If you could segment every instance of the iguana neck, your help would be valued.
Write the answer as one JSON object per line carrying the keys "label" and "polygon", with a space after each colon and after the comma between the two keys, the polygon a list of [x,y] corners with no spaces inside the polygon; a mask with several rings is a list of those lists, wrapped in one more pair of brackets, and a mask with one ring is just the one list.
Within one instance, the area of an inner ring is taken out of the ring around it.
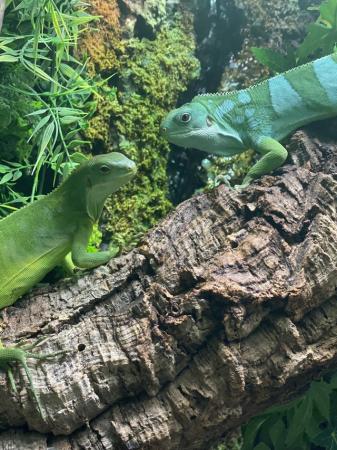
{"label": "iguana neck", "polygon": [[101,214],[107,196],[98,199],[96,193],[88,180],[80,173],[74,173],[68,178],[54,191],[49,195],[57,197],[63,209],[65,209],[71,218],[72,215],[87,217],[93,222],[97,222]]}

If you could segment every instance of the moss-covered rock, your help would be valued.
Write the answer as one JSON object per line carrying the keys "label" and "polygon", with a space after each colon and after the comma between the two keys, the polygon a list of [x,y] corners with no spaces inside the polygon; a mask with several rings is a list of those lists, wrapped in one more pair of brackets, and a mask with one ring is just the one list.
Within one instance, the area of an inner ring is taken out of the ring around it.
{"label": "moss-covered rock", "polygon": [[138,164],[138,174],[132,183],[126,186],[107,206],[112,219],[106,229],[111,231],[113,242],[131,244],[135,242],[141,234],[167,213],[171,205],[168,199],[168,181],[166,169],[169,146],[159,135],[159,125],[166,112],[176,104],[178,96],[198,73],[198,63],[193,54],[194,47],[191,29],[186,29],[179,23],[173,27],[164,26],[153,41],[133,39],[128,42],[127,52],[122,59],[120,74],[122,86],[117,93],[118,108],[112,118],[112,131],[115,141],[119,148]]}
{"label": "moss-covered rock", "polygon": [[162,23],[168,15],[168,8],[169,0],[121,0],[124,6],[127,10],[127,16],[125,21],[123,21],[123,31],[131,36],[134,36],[135,27],[139,26],[144,28],[143,31],[146,29],[150,30],[154,32],[158,25]]}
{"label": "moss-covered rock", "polygon": [[169,26],[166,22],[154,32],[154,40],[137,38],[121,39],[122,31],[118,21],[119,14],[116,2],[108,2],[101,0],[91,0],[94,13],[105,17],[97,24],[99,31],[83,38],[81,50],[91,56],[90,70],[94,76],[111,77],[106,83],[98,100],[97,113],[92,119],[85,135],[92,143],[92,152],[99,153],[116,150],[121,151],[137,163],[138,173],[134,180],[110,200],[105,211],[105,241],[108,233],[112,245],[127,248],[135,244],[143,233],[167,213],[171,206],[168,196],[168,180],[166,169],[169,146],[159,135],[159,125],[164,115],[175,106],[179,95],[199,73],[199,64],[194,55],[195,46],[192,22],[188,14],[171,16]]}
{"label": "moss-covered rock", "polygon": [[[120,60],[125,51],[126,42],[121,39],[120,16],[119,8],[116,0],[90,0],[91,9],[91,13],[99,17],[99,19],[95,24],[94,29],[90,28],[88,32],[82,37],[79,47],[79,52],[82,57],[88,57],[88,61],[87,68],[92,77],[104,78],[115,77],[120,69]],[[107,82],[103,86],[99,97],[96,98],[97,106],[97,112],[91,120],[90,125],[86,131],[86,137],[92,144],[93,149],[98,153],[107,152],[114,145],[110,138],[110,118],[116,106],[116,90]]]}

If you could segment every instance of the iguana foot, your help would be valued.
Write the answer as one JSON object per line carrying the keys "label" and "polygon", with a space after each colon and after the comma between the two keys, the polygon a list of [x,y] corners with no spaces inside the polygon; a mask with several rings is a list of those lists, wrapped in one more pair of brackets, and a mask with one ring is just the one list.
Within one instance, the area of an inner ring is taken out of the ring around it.
{"label": "iguana foot", "polygon": [[48,354],[34,353],[30,351],[46,339],[43,338],[31,345],[21,345],[4,347],[0,340],[0,370],[3,370],[7,372],[8,377],[12,390],[17,394],[17,389],[12,370],[12,364],[16,362],[22,365],[26,373],[33,396],[38,406],[39,412],[43,418],[43,409],[38,395],[34,387],[34,386],[30,370],[27,364],[27,359],[32,358],[41,360],[45,360],[66,353],[66,351],[60,351]]}
{"label": "iguana foot", "polygon": [[246,176],[243,180],[241,185],[235,185],[234,188],[236,190],[241,190],[247,188],[254,180],[254,178]]}
{"label": "iguana foot", "polygon": [[238,190],[242,190],[249,186],[250,183],[244,183],[240,185],[236,185],[235,184],[234,189],[240,191]]}

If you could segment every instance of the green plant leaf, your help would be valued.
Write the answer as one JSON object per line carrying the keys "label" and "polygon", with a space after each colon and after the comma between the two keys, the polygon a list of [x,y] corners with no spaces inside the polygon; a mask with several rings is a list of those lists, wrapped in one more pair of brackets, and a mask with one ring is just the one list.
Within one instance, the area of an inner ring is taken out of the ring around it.
{"label": "green plant leaf", "polygon": [[35,65],[29,61],[27,60],[23,60],[23,64],[35,75],[39,77],[44,80],[49,81],[53,83],[57,83],[55,80],[42,69],[39,66]]}
{"label": "green plant leaf", "polygon": [[4,54],[0,55],[0,62],[4,62],[11,63],[16,62],[20,59],[18,57],[11,55],[7,54]]}
{"label": "green plant leaf", "polygon": [[44,113],[49,110],[46,108],[44,109],[40,109],[32,112],[26,115],[28,116],[32,116],[44,114]]}
{"label": "green plant leaf", "polygon": [[0,173],[4,173],[8,172],[9,168],[8,166],[2,165],[0,163]]}
{"label": "green plant leaf", "polygon": [[22,172],[19,170],[18,170],[14,172],[13,175],[12,180],[13,182],[18,180],[22,175]]}
{"label": "green plant leaf", "polygon": [[313,440],[313,444],[315,444],[325,449],[326,450],[337,450],[337,434],[336,430],[334,430],[328,427],[328,428],[324,430],[314,439]]}
{"label": "green plant leaf", "polygon": [[80,119],[79,118],[78,116],[65,116],[60,118],[60,123],[64,125],[70,125],[68,124],[78,123]]}
{"label": "green plant leaf", "polygon": [[86,155],[82,153],[78,152],[74,152],[71,156],[71,160],[74,162],[78,164],[80,164],[89,160],[90,158]]}
{"label": "green plant leaf", "polygon": [[14,161],[6,161],[10,166],[18,168],[22,168],[22,164]]}
{"label": "green plant leaf", "polygon": [[337,4],[336,0],[327,0],[322,3],[319,8],[320,13],[320,17],[318,19],[319,22],[325,21],[326,25],[328,28],[332,28],[336,27],[337,23]]}
{"label": "green plant leaf", "polygon": [[61,107],[57,108],[57,111],[60,116],[66,116],[70,115],[75,116],[82,116],[86,114],[85,112],[78,109],[66,107]]}
{"label": "green plant leaf", "polygon": [[295,66],[295,61],[293,55],[285,55],[269,48],[262,48],[252,47],[251,50],[256,59],[261,63],[265,65],[273,71],[277,73],[286,71]]}
{"label": "green plant leaf", "polygon": [[284,450],[285,446],[285,442],[286,430],[284,422],[283,422],[282,418],[280,418],[270,427],[269,432],[270,437],[275,450]]}
{"label": "green plant leaf", "polygon": [[299,403],[295,410],[292,421],[289,424],[288,432],[286,438],[286,445],[290,448],[295,445],[300,435],[302,435],[305,429],[306,420],[307,422],[312,414],[312,402],[310,396],[305,396]]}
{"label": "green plant leaf", "polygon": [[80,139],[71,141],[67,144],[69,149],[73,149],[79,146],[86,145],[90,145],[90,141],[78,140]]}
{"label": "green plant leaf", "polygon": [[60,40],[62,41],[63,35],[59,20],[59,15],[56,10],[51,3],[50,6],[49,11],[51,16],[55,31]]}
{"label": "green plant leaf", "polygon": [[9,172],[5,174],[4,174],[2,178],[0,180],[0,185],[4,184],[11,180],[13,175],[11,174],[13,173]]}
{"label": "green plant leaf", "polygon": [[28,142],[33,138],[35,134],[39,132],[49,121],[51,119],[51,115],[49,115],[41,119],[33,130],[31,135],[30,136],[28,140]]}
{"label": "green plant leaf", "polygon": [[253,450],[272,450],[269,446],[262,442],[260,443],[256,446],[255,446]]}
{"label": "green plant leaf", "polygon": [[332,52],[337,41],[337,4],[336,0],[327,0],[319,6],[320,15],[315,23],[309,25],[307,35],[297,51],[300,62],[304,62],[309,56],[315,56],[328,54]]}
{"label": "green plant leaf", "polygon": [[243,450],[250,450],[254,447],[254,443],[258,433],[260,429],[263,424],[268,418],[269,417],[261,416],[251,419],[250,421],[244,428],[243,437],[244,443],[242,449]]}
{"label": "green plant leaf", "polygon": [[37,167],[46,149],[52,138],[55,129],[55,125],[52,121],[45,129],[42,138],[39,150],[39,152],[37,160],[35,164],[35,167]]}
{"label": "green plant leaf", "polygon": [[330,416],[330,400],[331,388],[327,382],[321,381],[317,382],[313,381],[311,385],[311,393],[315,407],[316,407],[321,415],[324,419],[328,420]]}
{"label": "green plant leaf", "polygon": [[69,78],[78,79],[83,80],[77,71],[69,65],[64,63],[63,62],[60,66],[60,69],[63,74]]}

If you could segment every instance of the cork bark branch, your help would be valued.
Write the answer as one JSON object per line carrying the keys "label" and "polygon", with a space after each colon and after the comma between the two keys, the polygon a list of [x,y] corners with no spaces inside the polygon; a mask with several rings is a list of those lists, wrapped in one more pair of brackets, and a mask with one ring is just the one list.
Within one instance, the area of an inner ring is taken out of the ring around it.
{"label": "cork bark branch", "polygon": [[335,369],[337,361],[337,241],[337,176],[337,145],[330,141],[311,137],[305,131],[298,131],[289,144],[292,150],[290,162],[271,176],[266,176],[242,192],[231,191],[225,186],[192,198],[182,204],[146,236],[138,249],[76,279],[37,289],[8,309],[4,315],[2,339],[9,345],[20,341],[35,342],[42,336],[49,338],[39,346],[42,353],[68,349],[65,355],[40,364],[33,360],[28,361],[44,408],[44,419],[39,414],[22,369],[15,367],[14,376],[19,389],[17,395],[11,391],[6,376],[0,373],[0,449],[135,449],[172,450],[207,449],[220,438],[272,404],[283,402],[302,392],[322,371]]}

